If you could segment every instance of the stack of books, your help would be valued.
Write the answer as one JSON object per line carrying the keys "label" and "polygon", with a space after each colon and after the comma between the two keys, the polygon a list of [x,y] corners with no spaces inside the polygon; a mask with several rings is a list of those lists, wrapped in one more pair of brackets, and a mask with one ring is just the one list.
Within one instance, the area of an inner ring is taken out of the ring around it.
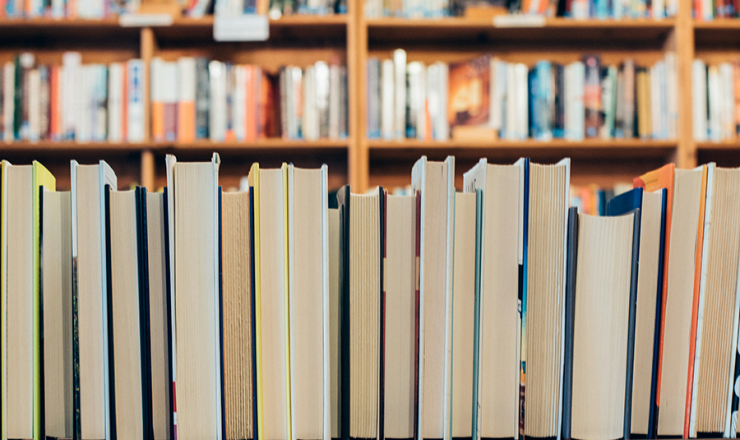
{"label": "stack of books", "polygon": [[239,65],[209,60],[205,58],[183,57],[171,62],[155,57],[151,64],[152,137],[156,141],[189,142],[195,139],[209,139],[213,141],[250,141],[272,137],[282,137],[286,139],[342,139],[348,136],[348,96],[346,66],[320,61],[304,69],[293,66],[284,66],[275,76],[254,65]]}
{"label": "stack of books", "polygon": [[144,89],[145,74],[143,60],[133,59],[126,62],[106,64],[82,64],[80,52],[64,52],[61,65],[41,65],[36,63],[34,53],[23,53],[16,56],[14,62],[5,63],[1,72],[0,105],[0,137],[6,141],[73,140],[82,142],[89,141],[137,142],[145,140]]}
{"label": "stack of books", "polygon": [[727,62],[716,65],[707,65],[703,60],[693,60],[692,69],[693,127],[695,141],[720,141],[735,140],[740,132],[740,62]]}
{"label": "stack of books", "polygon": [[669,52],[652,67],[639,67],[629,58],[619,65],[602,65],[599,56],[585,55],[582,60],[565,65],[540,60],[531,68],[524,64],[507,62],[487,54],[470,61],[447,64],[439,62],[427,66],[419,61],[407,62],[405,50],[397,49],[392,60],[369,59],[367,63],[367,136],[371,139],[414,139],[443,141],[451,137],[495,137],[514,140],[588,139],[675,139],[677,135],[678,105],[677,92],[677,63],[675,53]]}
{"label": "stack of books", "polygon": [[713,1],[705,0],[694,0],[692,3],[694,18],[698,20],[712,20],[716,18],[736,18],[740,12],[740,4],[734,1],[726,0]]}
{"label": "stack of books", "polygon": [[732,387],[740,375],[738,344],[740,233],[740,169],[717,168],[713,162],[691,170],[678,170],[671,164],[635,178],[633,188],[609,200],[602,216],[588,215],[569,205],[570,159],[546,166],[524,158],[511,165],[493,165],[482,159],[464,174],[464,191],[455,189],[455,157],[437,163],[422,157],[411,169],[409,192],[393,196],[381,187],[356,195],[347,185],[334,194],[339,208],[329,209],[327,167],[304,169],[285,164],[272,170],[253,164],[240,192],[224,192],[219,186],[220,157],[215,153],[211,162],[183,163],[166,156],[167,186],[161,194],[140,189],[118,190],[116,175],[105,162],[92,165],[71,164],[71,191],[56,191],[55,178],[39,163],[18,166],[2,161],[0,283],[3,426],[9,438],[287,438],[585,438],[734,437],[738,399]]}

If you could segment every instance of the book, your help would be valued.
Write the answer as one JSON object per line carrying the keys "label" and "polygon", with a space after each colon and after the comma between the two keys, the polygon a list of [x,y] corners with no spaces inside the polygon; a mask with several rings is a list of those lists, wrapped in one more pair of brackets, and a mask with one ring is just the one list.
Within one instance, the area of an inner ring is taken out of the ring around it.
{"label": "book", "polygon": [[515,437],[518,430],[518,407],[519,399],[518,366],[519,358],[518,351],[521,323],[519,319],[519,266],[522,256],[522,232],[523,220],[520,205],[523,196],[521,182],[524,171],[523,163],[512,165],[489,165],[486,159],[481,159],[476,166],[464,174],[464,187],[466,192],[481,191],[481,209],[479,294],[476,314],[477,334],[474,386],[473,439]]}
{"label": "book", "polygon": [[349,186],[345,186],[337,193],[340,221],[340,259],[342,266],[340,270],[340,311],[341,335],[340,358],[341,383],[340,388],[340,438],[346,440],[353,438],[383,438],[381,417],[383,386],[381,378],[382,354],[381,325],[383,289],[382,282],[383,277],[382,258],[384,251],[382,236],[385,194],[382,188],[378,188],[370,194],[364,195],[352,194]]}
{"label": "book", "polygon": [[220,259],[218,241],[218,234],[220,222],[218,172],[220,164],[220,157],[216,153],[210,162],[178,163],[174,156],[167,155],[168,222],[170,242],[170,265],[172,269],[171,294],[175,299],[172,312],[174,329],[173,340],[173,405],[176,437],[222,438],[223,433],[222,419],[223,415],[222,399],[221,310],[219,273]]}
{"label": "book", "polygon": [[41,193],[42,221],[40,233],[41,259],[41,268],[40,273],[43,310],[42,311],[43,355],[44,417],[46,435],[58,438],[73,438],[73,396],[72,291],[72,269],[70,193],[53,191],[45,187]]}
{"label": "book", "polygon": [[449,416],[444,410],[450,397],[443,384],[449,383],[451,331],[450,327],[452,277],[454,209],[454,157],[448,157],[444,162],[428,161],[425,155],[414,164],[411,178],[413,191],[420,191],[421,202],[420,273],[419,377],[418,439],[441,438],[444,434],[445,427],[449,425]]}
{"label": "book", "polygon": [[110,437],[111,431],[110,323],[108,296],[106,290],[110,274],[106,262],[108,244],[105,238],[105,223],[106,215],[104,203],[105,187],[117,188],[117,177],[108,164],[102,161],[95,165],[80,165],[75,161],[71,161],[71,205],[72,227],[73,295],[75,390],[75,438],[96,440]]}
{"label": "book", "polygon": [[126,114],[127,119],[126,140],[133,142],[140,142],[144,140],[145,134],[144,87],[145,76],[144,71],[144,64],[142,60],[135,59],[127,61],[127,71],[126,75],[127,81],[126,89],[127,93]]}
{"label": "book", "polygon": [[418,325],[417,254],[420,232],[418,226],[420,197],[416,194],[409,195],[388,195],[384,227],[386,250],[383,266],[385,295],[384,324],[382,330],[384,345],[383,359],[384,391],[383,401],[384,437],[388,439],[413,439],[417,407],[418,386],[416,372],[418,368]]}
{"label": "book", "polygon": [[488,124],[490,116],[490,55],[484,55],[471,61],[450,64],[448,78],[449,101],[448,108],[448,125],[453,129],[458,126],[471,126]]}
{"label": "book", "polygon": [[577,228],[577,260],[575,273],[572,356],[572,399],[570,412],[571,438],[628,438],[630,430],[630,420],[635,317],[636,309],[637,271],[640,229],[640,209],[625,213],[618,208],[605,218],[584,214],[578,215]]}
{"label": "book", "polygon": [[329,353],[328,228],[328,167],[324,165],[317,169],[304,169],[288,165],[286,190],[288,207],[287,217],[289,274],[288,287],[290,318],[290,391],[292,435],[294,439],[321,439],[328,440],[331,436],[329,424],[330,420],[329,369]]}
{"label": "book", "polygon": [[478,279],[480,271],[477,263],[480,261],[478,251],[479,235],[477,231],[478,219],[479,192],[456,193],[455,199],[454,256],[452,315],[452,345],[451,404],[451,429],[453,438],[472,438],[473,428],[474,396],[475,374],[478,370],[474,364],[475,341],[476,306],[479,302],[480,293]]}
{"label": "book", "polygon": [[289,309],[289,281],[287,277],[289,265],[288,240],[286,233],[288,218],[286,211],[288,164],[276,169],[261,169],[258,164],[253,164],[249,176],[250,191],[253,191],[254,235],[255,334],[257,389],[257,417],[258,435],[261,440],[276,438],[291,438],[291,407]]}

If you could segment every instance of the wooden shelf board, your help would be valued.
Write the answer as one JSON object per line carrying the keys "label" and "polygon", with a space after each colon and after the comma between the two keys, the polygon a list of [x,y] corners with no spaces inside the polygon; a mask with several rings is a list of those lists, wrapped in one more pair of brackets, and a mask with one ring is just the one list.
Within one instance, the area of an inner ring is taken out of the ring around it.
{"label": "wooden shelf board", "polygon": [[214,142],[206,140],[201,140],[188,143],[164,143],[159,145],[165,148],[169,147],[176,151],[207,150],[209,149],[223,151],[234,151],[238,152],[254,150],[273,150],[277,149],[284,150],[325,151],[338,150],[347,150],[349,140],[333,140],[329,139],[312,141],[296,140],[289,140],[278,138],[273,138],[249,142],[242,141]]}
{"label": "wooden shelf board", "polygon": [[234,151],[267,150],[275,149],[328,151],[335,150],[346,150],[348,146],[348,140],[323,140],[309,141],[274,138],[248,142],[237,141],[229,142],[214,142],[207,140],[200,140],[188,143],[172,142],[156,142],[130,143],[122,142],[118,143],[110,142],[72,142],[68,141],[58,142],[49,141],[0,143],[0,157],[5,152],[17,154],[22,153],[36,153],[36,152],[65,154],[69,152],[84,152],[88,151],[97,152],[139,152],[145,150],[179,150],[183,151],[196,150],[225,150]]}
{"label": "wooden shelf board", "polygon": [[664,39],[675,26],[675,19],[655,20],[578,20],[563,18],[547,18],[544,26],[520,27],[494,27],[491,20],[470,19],[461,17],[454,17],[434,19],[408,19],[392,18],[365,19],[363,23],[367,26],[369,42],[416,41],[425,43],[452,40],[472,41],[479,42],[486,39],[496,42],[543,41],[548,42],[552,40],[565,41],[586,41],[597,39],[606,41],[637,42],[643,40]]}
{"label": "wooden shelf board", "polygon": [[677,141],[668,140],[664,141],[645,141],[637,139],[623,140],[612,140],[588,139],[581,141],[572,141],[560,139],[556,139],[549,141],[541,141],[529,139],[520,141],[512,140],[474,141],[459,140],[437,141],[424,141],[408,139],[404,140],[368,140],[369,149],[450,149],[476,149],[485,148],[498,149],[567,148],[602,149],[668,149],[676,147]]}
{"label": "wooden shelf board", "polygon": [[103,153],[112,151],[121,152],[139,152],[146,149],[157,148],[156,144],[150,142],[142,143],[110,142],[85,142],[63,141],[58,142],[50,141],[40,141],[36,142],[20,141],[21,142],[0,143],[0,157],[7,152],[11,152],[15,154],[22,153],[32,153],[41,152],[45,154],[67,154],[71,152],[99,152]]}
{"label": "wooden shelf board", "polygon": [[719,45],[721,49],[727,49],[728,45],[737,48],[740,40],[740,19],[727,18],[723,19],[718,19],[710,21],[694,21],[693,26],[695,37],[695,43],[698,50],[708,46],[715,47]]}
{"label": "wooden shelf board", "polygon": [[697,150],[735,150],[740,151],[740,139],[736,139],[734,140],[726,140],[717,142],[715,141],[697,142]]}

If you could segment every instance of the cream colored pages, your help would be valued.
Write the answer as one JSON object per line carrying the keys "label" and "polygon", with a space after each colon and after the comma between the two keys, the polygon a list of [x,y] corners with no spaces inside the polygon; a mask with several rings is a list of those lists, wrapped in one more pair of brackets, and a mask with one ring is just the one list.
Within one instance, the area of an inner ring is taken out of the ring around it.
{"label": "cream colored pages", "polygon": [[447,274],[448,192],[448,173],[454,173],[454,166],[449,168],[447,162],[427,161],[425,156],[415,164],[412,174],[413,188],[421,191],[422,201],[420,275],[420,333],[419,400],[419,426],[421,438],[439,439],[445,437],[444,430],[445,365],[446,357],[445,349],[447,312],[446,299]]}
{"label": "cream colored pages", "polygon": [[110,238],[111,298],[114,360],[116,433],[119,440],[136,440],[141,438],[144,432],[143,423],[141,350],[137,237],[136,200],[134,191],[117,192],[113,190],[110,194]]}
{"label": "cream colored pages", "polygon": [[385,377],[384,432],[385,438],[398,439],[409,439],[414,437],[414,411],[415,349],[416,241],[416,196],[396,196],[387,196],[386,243],[387,247],[384,269],[386,300],[385,315]]}
{"label": "cream colored pages", "polygon": [[740,243],[740,170],[716,167],[713,172],[714,178],[711,202],[707,200],[707,209],[711,209],[711,213],[707,212],[707,226],[705,236],[707,249],[703,263],[706,267],[702,288],[703,312],[699,318],[701,340],[697,342],[698,379],[695,392],[696,433],[724,433],[728,419],[728,395],[734,375],[730,370],[732,358],[737,354],[732,344],[737,283],[737,265]]}
{"label": "cream colored pages", "polygon": [[665,315],[660,406],[658,429],[658,435],[683,435],[687,387],[690,326],[692,308],[695,262],[695,251],[699,216],[702,170],[676,170],[675,174],[671,237],[670,241],[666,311]]}
{"label": "cream colored pages", "polygon": [[340,437],[339,424],[339,404],[340,382],[339,366],[340,362],[339,355],[340,334],[339,325],[339,293],[340,287],[339,283],[340,261],[340,234],[339,213],[338,209],[329,209],[328,216],[329,228],[329,284],[330,306],[330,369],[331,421],[331,438],[336,439]]}
{"label": "cream colored pages", "polygon": [[475,324],[476,245],[476,193],[456,193],[455,210],[453,310],[452,377],[452,437],[470,438],[472,434],[473,391]]}
{"label": "cream colored pages", "polygon": [[296,313],[291,313],[291,360],[292,378],[291,387],[292,397],[293,437],[300,440],[323,439],[324,376],[323,371],[323,308],[324,300],[323,271],[324,262],[323,253],[323,222],[324,216],[322,198],[322,169],[299,169],[291,166],[288,171],[294,174],[289,179],[290,186],[289,217],[291,224],[290,243],[290,308]]}
{"label": "cream colored pages", "polygon": [[104,238],[101,226],[101,199],[100,170],[99,165],[78,165],[77,170],[77,181],[71,184],[76,185],[77,245],[78,253],[77,266],[79,351],[81,426],[82,438],[86,440],[97,440],[106,438],[105,409],[105,377],[103,351],[104,326],[103,313],[103,285],[101,264],[105,257],[101,252],[101,243]]}
{"label": "cream colored pages", "polygon": [[380,276],[380,227],[379,195],[350,195],[350,241],[349,245],[350,271],[349,299],[350,303],[350,437],[366,439],[376,438],[378,434],[380,340],[380,297],[381,293]]}
{"label": "cream colored pages", "polygon": [[626,367],[634,216],[630,214],[616,217],[597,217],[579,214],[578,251],[576,281],[573,353],[572,427],[572,438],[600,440],[617,439],[623,437]]}
{"label": "cream colored pages", "polygon": [[481,279],[480,365],[479,370],[480,391],[479,398],[480,406],[479,415],[482,438],[504,438],[515,437],[518,430],[519,368],[517,354],[518,312],[518,242],[520,166],[488,165],[484,198],[483,239]]}
{"label": "cream colored pages", "polygon": [[246,192],[222,193],[222,265],[223,287],[223,347],[226,413],[226,440],[253,439],[253,408],[251,327],[252,323],[251,293],[250,194]]}
{"label": "cream colored pages", "polygon": [[169,397],[171,386],[171,379],[169,374],[170,354],[167,342],[169,329],[167,319],[168,298],[167,293],[165,236],[164,211],[164,198],[163,193],[147,193],[147,234],[148,244],[150,337],[152,396],[152,413],[154,437],[157,440],[169,440],[170,431],[168,427],[171,408]]}
{"label": "cream colored pages", "polygon": [[631,432],[637,434],[647,434],[650,408],[654,403],[650,401],[653,367],[653,360],[656,312],[658,289],[659,255],[662,244],[660,240],[663,192],[644,192],[641,214],[640,239],[640,250],[635,328],[635,339],[632,396],[632,409]]}
{"label": "cream colored pages", "polygon": [[548,165],[530,164],[530,181],[527,306],[525,345],[526,349],[525,428],[525,435],[535,437],[556,436],[559,428],[562,357],[562,330],[564,296],[565,220],[566,216],[568,165]]}
{"label": "cream colored pages", "polygon": [[283,171],[279,169],[260,169],[260,212],[261,299],[262,375],[262,397],[264,438],[270,440],[287,440],[288,411],[287,404],[286,326],[285,267],[284,198]]}
{"label": "cream colored pages", "polygon": [[8,352],[7,373],[8,400],[7,411],[7,438],[26,439],[33,438],[33,313],[33,212],[32,203],[33,189],[32,166],[7,166],[7,213],[7,348]]}
{"label": "cream colored pages", "polygon": [[73,404],[72,337],[72,285],[70,192],[55,192],[44,189],[43,195],[41,272],[42,282],[44,334],[45,423],[47,436],[61,438],[72,438],[73,434],[72,408]]}
{"label": "cream colored pages", "polygon": [[176,311],[177,327],[176,375],[177,439],[182,440],[213,439],[220,427],[216,414],[218,394],[216,388],[217,379],[220,372],[216,371],[217,341],[217,329],[215,304],[214,299],[216,294],[214,281],[216,276],[214,262],[217,250],[214,219],[215,201],[214,173],[213,165],[209,163],[179,163],[175,165],[175,271]]}

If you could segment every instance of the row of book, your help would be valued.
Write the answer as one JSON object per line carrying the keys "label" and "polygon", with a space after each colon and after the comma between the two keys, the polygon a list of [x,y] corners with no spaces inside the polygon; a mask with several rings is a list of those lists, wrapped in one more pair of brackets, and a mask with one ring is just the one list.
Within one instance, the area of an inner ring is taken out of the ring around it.
{"label": "row of book", "polygon": [[435,18],[449,16],[465,16],[469,18],[495,17],[509,14],[548,17],[569,17],[577,19],[625,19],[648,18],[658,19],[675,16],[678,8],[678,0],[660,0],[656,1],[636,0],[451,0],[436,0],[432,1],[414,0],[364,0],[364,15],[369,18],[387,17],[420,18]]}
{"label": "row of book", "polygon": [[578,208],[579,213],[601,216],[606,215],[608,203],[615,197],[620,195],[632,189],[632,183],[617,182],[611,187],[606,188],[595,184],[583,185],[570,185],[570,206]]}
{"label": "row of book", "polygon": [[239,192],[223,192],[219,186],[220,159],[216,153],[211,162],[182,163],[167,155],[167,186],[162,193],[117,189],[115,172],[105,163],[71,166],[71,192],[55,191],[55,178],[39,164],[15,166],[2,161],[1,325],[8,342],[0,346],[2,373],[3,423],[7,438],[224,438],[230,439],[429,438],[582,438],[735,437],[738,399],[732,388],[740,373],[738,346],[740,231],[740,169],[717,168],[713,162],[691,170],[676,170],[672,163],[634,179],[634,188],[608,201],[604,216],[587,215],[569,206],[570,159],[548,166],[521,159],[512,165],[493,165],[482,159],[464,175],[463,193],[454,188],[455,157],[437,163],[422,157],[411,170],[411,194],[390,196],[382,187],[357,195],[346,185],[335,194],[338,208],[329,209],[327,167],[302,169],[289,165],[267,170],[254,163]]}
{"label": "row of book", "polygon": [[[226,63],[187,56],[171,63],[156,57],[151,61],[151,123],[152,137],[155,141],[188,142],[197,139],[210,139],[214,141],[251,140],[275,137],[312,140],[322,138],[340,139],[348,136],[348,115],[347,68],[334,63],[319,62],[304,69],[291,66],[281,68],[277,74],[268,73],[257,66]],[[38,64],[32,52],[19,54],[14,61],[5,63],[0,73],[0,139],[11,141],[68,140],[85,141],[139,142],[145,140],[145,64],[138,59],[108,64],[82,64],[80,52],[65,52],[61,65]]]}
{"label": "row of book", "polygon": [[599,56],[585,55],[583,60],[564,65],[542,60],[530,68],[527,64],[507,62],[487,54],[469,61],[446,64],[441,62],[427,65],[419,61],[407,62],[406,51],[399,49],[393,52],[393,59],[370,58],[367,62],[367,137],[371,139],[415,139],[444,141],[450,137],[458,138],[475,136],[519,140],[530,138],[541,140],[560,138],[579,140],[586,138],[615,139],[675,139],[677,135],[678,103],[677,92],[677,65],[675,53],[669,52],[651,67],[637,67],[632,59],[627,59],[620,65],[603,65]]}
{"label": "row of book", "polygon": [[0,137],[6,141],[20,140],[35,141],[41,140],[112,141],[142,142],[145,136],[144,99],[145,66],[143,60],[135,59],[120,63],[102,64],[82,64],[80,52],[65,52],[61,66],[37,64],[33,53],[23,53],[15,57],[15,61],[5,63],[1,72],[0,105]]}
{"label": "row of book", "polygon": [[303,69],[293,66],[282,67],[275,76],[254,65],[239,65],[186,56],[170,62],[155,57],[151,64],[152,137],[156,141],[172,141],[189,142],[195,139],[210,139],[214,141],[251,140],[273,137],[313,140],[321,138],[339,139],[348,137],[347,66],[320,61]]}
{"label": "row of book", "polygon": [[692,62],[693,133],[696,141],[719,141],[736,139],[740,131],[740,62],[725,62],[718,65],[707,65],[704,61],[697,59]]}
{"label": "row of book", "polygon": [[[44,17],[50,17],[60,19],[101,19],[115,15],[134,14],[138,12],[141,4],[141,0],[0,0],[0,18],[21,19],[30,19]],[[269,13],[270,17],[276,19],[284,15],[303,14],[322,15],[338,13],[347,14],[347,0],[191,0],[186,2],[178,2],[182,7],[183,14],[193,17],[201,17],[207,14],[213,14],[215,10],[221,14],[252,14],[256,13],[265,14]]]}
{"label": "row of book", "polygon": [[732,18],[737,17],[740,12],[740,4],[733,0],[718,0],[714,1],[710,0],[694,0],[692,3],[692,8],[694,19],[710,21],[716,18]]}

